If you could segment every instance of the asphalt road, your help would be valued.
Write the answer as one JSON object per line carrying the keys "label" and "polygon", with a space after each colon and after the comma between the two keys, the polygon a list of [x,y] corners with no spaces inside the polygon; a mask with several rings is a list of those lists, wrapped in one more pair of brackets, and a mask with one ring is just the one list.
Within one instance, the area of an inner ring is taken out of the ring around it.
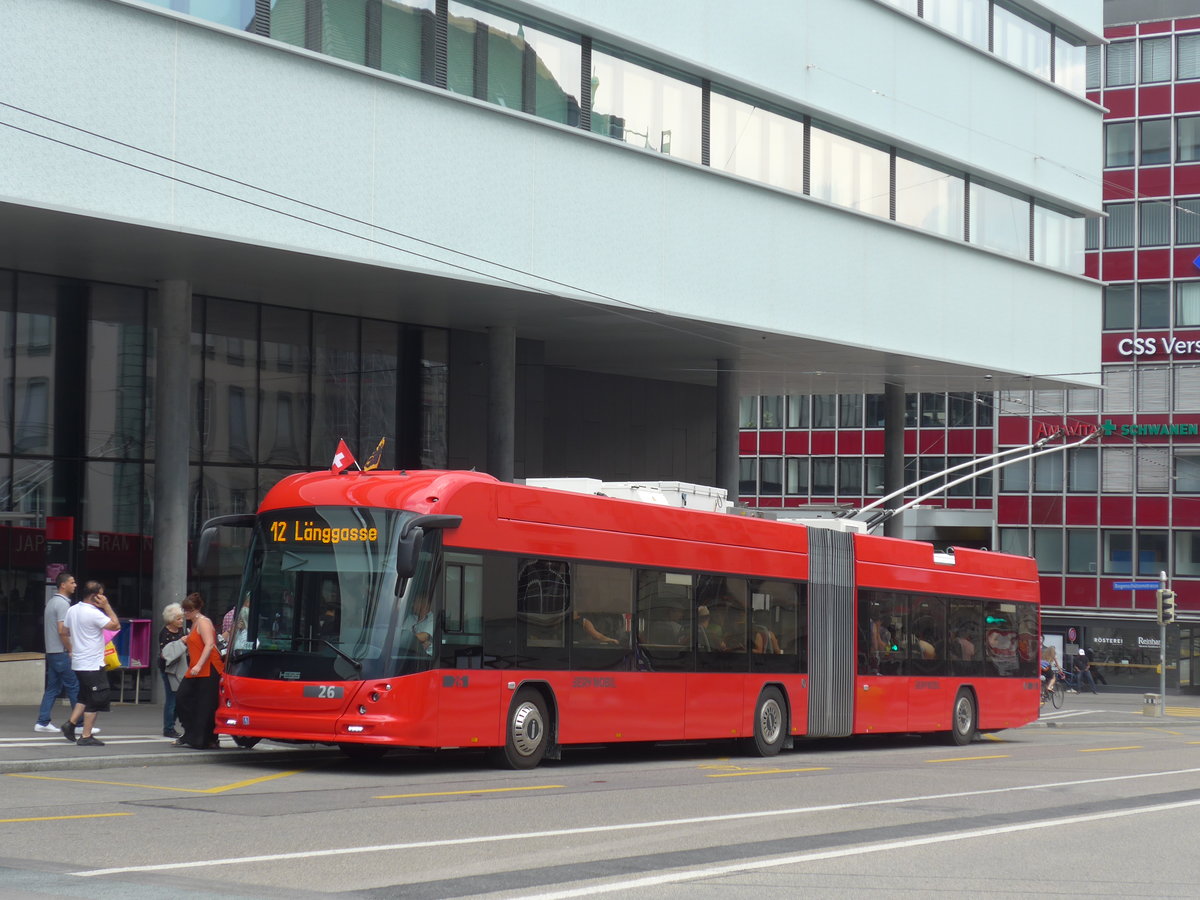
{"label": "asphalt road", "polygon": [[[1088,716],[1088,700],[1076,701],[1039,725],[993,735],[962,749],[912,737],[816,742],[767,760],[739,755],[732,744],[577,750],[532,772],[501,771],[471,753],[393,754],[373,766],[352,763],[333,753],[234,751],[188,756],[160,754],[171,765],[111,756],[104,767],[82,767],[74,747],[55,769],[0,770],[0,895],[7,897],[291,897],[342,892],[357,896],[402,898],[628,896],[660,898],[755,897],[770,889],[821,897],[928,897],[932,895],[1193,897],[1198,891],[1193,863],[1195,821],[1200,812],[1200,709],[1154,720],[1131,714]],[[113,728],[109,746],[130,739]]]}

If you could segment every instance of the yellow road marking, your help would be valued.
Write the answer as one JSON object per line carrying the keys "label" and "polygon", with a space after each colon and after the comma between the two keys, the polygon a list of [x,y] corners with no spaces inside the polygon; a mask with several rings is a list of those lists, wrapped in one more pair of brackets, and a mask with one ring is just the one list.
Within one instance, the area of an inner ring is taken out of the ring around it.
{"label": "yellow road marking", "polygon": [[566,785],[543,785],[535,786],[467,790],[439,792],[417,793],[377,796],[373,799],[400,799],[445,796],[467,795],[496,793],[566,788]]}
{"label": "yellow road marking", "polygon": [[988,755],[968,757],[948,758],[926,760],[926,762],[933,763],[937,763],[957,761],[969,761],[1004,758],[1009,758],[1009,754],[1001,754],[999,755]]}
{"label": "yellow road marking", "polygon": [[988,733],[981,736],[984,740],[995,742],[1006,742],[1006,740],[996,735]]}
{"label": "yellow road marking", "polygon": [[819,771],[828,770],[829,767],[809,767],[805,768],[784,768],[762,769],[751,769],[743,771],[713,774],[709,774],[705,777],[715,778],[722,777],[736,777],[750,775],[793,773]]}
{"label": "yellow road marking", "polygon": [[1181,717],[1200,717],[1200,708],[1186,707],[1175,707],[1169,706],[1164,708],[1167,715]]}
{"label": "yellow road marking", "polygon": [[55,816],[0,819],[0,823],[14,823],[47,821],[58,821],[76,819],[88,819],[106,817],[131,816],[134,813],[124,812],[120,813],[83,814]]}
{"label": "yellow road marking", "polygon": [[1142,749],[1142,746],[1123,746],[1121,747],[1093,748],[1087,749],[1079,749],[1078,752],[1103,752],[1138,749]]}
{"label": "yellow road marking", "polygon": [[206,789],[193,789],[176,786],[165,786],[87,779],[36,775],[24,773],[7,773],[9,777],[71,782],[113,786],[117,786],[188,793],[205,794],[216,794],[242,787],[299,774],[305,770],[292,770]]}

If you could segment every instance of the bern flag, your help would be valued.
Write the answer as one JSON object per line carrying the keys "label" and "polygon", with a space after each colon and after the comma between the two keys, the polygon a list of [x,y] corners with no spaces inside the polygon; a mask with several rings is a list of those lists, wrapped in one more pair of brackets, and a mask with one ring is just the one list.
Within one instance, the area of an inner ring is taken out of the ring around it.
{"label": "bern flag", "polygon": [[351,452],[343,439],[339,439],[337,449],[332,461],[330,470],[332,474],[338,474],[356,464],[355,458]]}

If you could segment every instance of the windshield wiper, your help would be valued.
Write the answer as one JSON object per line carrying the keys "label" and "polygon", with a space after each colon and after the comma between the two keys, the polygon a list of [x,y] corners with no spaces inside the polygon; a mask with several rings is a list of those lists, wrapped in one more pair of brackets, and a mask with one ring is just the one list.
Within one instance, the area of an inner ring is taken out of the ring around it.
{"label": "windshield wiper", "polygon": [[299,638],[295,639],[297,643],[320,643],[331,649],[337,655],[354,666],[356,670],[362,671],[362,663],[358,660],[344,652],[336,645],[324,638],[318,637],[313,638]]}

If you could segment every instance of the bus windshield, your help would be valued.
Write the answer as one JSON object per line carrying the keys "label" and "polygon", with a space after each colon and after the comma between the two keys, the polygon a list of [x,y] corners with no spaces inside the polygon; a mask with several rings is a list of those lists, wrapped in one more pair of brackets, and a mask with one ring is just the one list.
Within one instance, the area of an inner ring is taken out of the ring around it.
{"label": "bus windshield", "polygon": [[354,507],[310,507],[264,513],[255,524],[233,624],[227,668],[231,675],[281,680],[326,681],[387,677],[423,670],[431,666],[434,635],[432,576],[440,545],[440,530],[433,529],[425,536],[410,571],[400,571],[401,560],[413,558],[402,545],[405,527],[415,516],[410,512]]}

